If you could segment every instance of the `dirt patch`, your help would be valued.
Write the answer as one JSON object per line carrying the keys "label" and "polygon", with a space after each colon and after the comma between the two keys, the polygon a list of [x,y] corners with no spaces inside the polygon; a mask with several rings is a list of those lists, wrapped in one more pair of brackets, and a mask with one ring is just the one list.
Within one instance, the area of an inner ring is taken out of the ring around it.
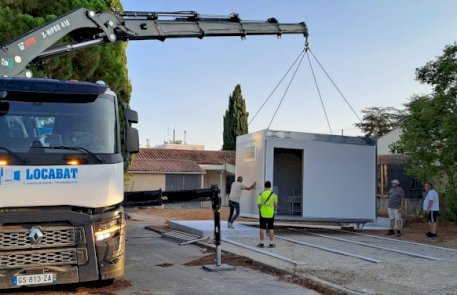
{"label": "dirt patch", "polygon": [[[116,279],[113,283],[108,285],[104,282],[98,282],[84,283],[84,287],[79,284],[70,285],[54,286],[47,286],[17,290],[12,290],[2,291],[2,294],[6,294],[23,295],[27,294],[40,295],[93,295],[116,295],[119,290],[131,287],[131,283],[129,281],[122,279]],[[26,292],[23,290],[27,290]]]}
{"label": "dirt patch", "polygon": [[[271,275],[277,278],[281,281],[293,284],[299,285],[299,286],[314,290],[321,294],[328,295],[345,294],[333,290],[304,277],[278,269],[255,261],[249,258],[229,253],[224,253],[223,258],[224,263],[226,263],[236,267],[246,267],[251,269],[257,271]],[[210,264],[215,264],[216,260],[215,253],[209,254],[183,264],[187,266],[200,266]]]}
{"label": "dirt patch", "polygon": [[[452,223],[442,222],[438,223],[437,230],[438,237],[432,239],[427,237],[425,233],[429,231],[428,224],[424,222],[417,222],[413,223],[410,223],[402,229],[402,234],[400,238],[394,237],[393,238],[397,239],[420,242],[421,243],[425,243],[433,245],[457,248],[457,228],[456,224]],[[386,237],[385,231],[374,231],[364,230],[362,233],[372,234]]]}
{"label": "dirt patch", "polygon": [[81,287],[77,289],[80,292],[88,292],[86,293],[81,293],[81,295],[84,294],[89,294],[110,295],[116,295],[119,290],[131,287],[132,286],[130,282],[126,280],[122,279],[118,279],[113,282],[113,284],[106,286],[96,287],[98,286],[92,287]]}

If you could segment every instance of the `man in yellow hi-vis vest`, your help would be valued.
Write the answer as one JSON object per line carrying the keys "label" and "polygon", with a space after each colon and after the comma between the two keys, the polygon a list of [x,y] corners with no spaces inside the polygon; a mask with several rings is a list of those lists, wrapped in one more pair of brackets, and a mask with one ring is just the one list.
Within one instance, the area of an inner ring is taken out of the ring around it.
{"label": "man in yellow hi-vis vest", "polygon": [[260,242],[256,247],[264,248],[264,242],[265,232],[268,227],[269,241],[269,248],[275,248],[274,239],[274,219],[275,211],[278,206],[278,198],[276,194],[271,190],[271,181],[266,181],[264,186],[264,190],[259,196],[257,202],[259,210],[260,234]]}

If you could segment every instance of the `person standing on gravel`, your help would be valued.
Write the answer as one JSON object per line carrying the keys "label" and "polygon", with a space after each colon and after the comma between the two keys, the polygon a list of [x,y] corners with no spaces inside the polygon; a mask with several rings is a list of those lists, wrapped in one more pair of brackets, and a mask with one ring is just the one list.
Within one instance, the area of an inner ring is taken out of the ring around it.
{"label": "person standing on gravel", "polygon": [[439,213],[439,197],[437,191],[433,187],[432,183],[426,181],[424,188],[427,194],[424,200],[423,207],[424,211],[428,214],[427,220],[429,224],[429,232],[425,234],[431,238],[437,237],[436,231],[437,227],[437,220]]}
{"label": "person standing on gravel", "polygon": [[388,202],[388,213],[390,221],[390,229],[387,235],[396,234],[397,237],[401,235],[400,229],[402,225],[401,214],[404,208],[404,198],[405,194],[403,189],[400,186],[400,182],[396,179],[391,181],[392,187],[388,192],[389,199]]}
{"label": "person standing on gravel", "polygon": [[228,228],[233,229],[234,229],[233,223],[239,215],[240,211],[240,201],[243,189],[244,190],[249,190],[247,191],[254,189],[256,185],[256,181],[249,187],[247,187],[242,184],[243,178],[242,176],[238,176],[237,181],[232,183],[229,198],[230,214],[228,220]]}
{"label": "person standing on gravel", "polygon": [[268,227],[269,243],[269,248],[275,248],[274,239],[274,217],[275,211],[278,206],[278,198],[276,194],[272,191],[271,181],[266,181],[264,185],[264,190],[259,196],[257,202],[259,210],[260,236],[260,243],[256,246],[262,248],[264,247],[264,239],[266,230]]}

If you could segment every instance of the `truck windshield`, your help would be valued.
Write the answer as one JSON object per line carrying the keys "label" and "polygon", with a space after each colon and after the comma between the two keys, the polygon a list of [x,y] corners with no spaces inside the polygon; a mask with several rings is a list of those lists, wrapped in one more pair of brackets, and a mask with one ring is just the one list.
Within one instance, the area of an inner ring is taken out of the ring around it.
{"label": "truck windshield", "polygon": [[[93,95],[69,95],[61,94],[57,95],[17,93],[9,92],[7,97],[0,102],[0,147],[6,148],[15,153],[27,153],[33,149],[50,147],[51,149],[44,149],[48,153],[67,153],[73,151],[62,147],[73,147],[82,148],[94,153],[100,153],[104,154],[116,152],[116,113],[114,97],[105,94],[97,96]],[[61,147],[59,150],[51,147]]]}

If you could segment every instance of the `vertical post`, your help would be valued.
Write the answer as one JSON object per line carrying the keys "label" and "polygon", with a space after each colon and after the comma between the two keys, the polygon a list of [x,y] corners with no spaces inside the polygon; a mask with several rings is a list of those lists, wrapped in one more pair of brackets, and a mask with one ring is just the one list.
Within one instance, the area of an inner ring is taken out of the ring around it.
{"label": "vertical post", "polygon": [[214,231],[215,240],[216,250],[216,266],[220,266],[222,264],[221,261],[221,242],[220,223],[220,207],[218,210],[214,210],[214,220],[215,224]]}
{"label": "vertical post", "polygon": [[211,197],[212,207],[214,214],[214,233],[216,249],[216,265],[203,265],[203,268],[208,271],[226,271],[236,269],[232,266],[227,264],[222,264],[221,259],[221,230],[220,215],[221,199],[219,194],[221,190],[215,184],[211,186],[212,193]]}

